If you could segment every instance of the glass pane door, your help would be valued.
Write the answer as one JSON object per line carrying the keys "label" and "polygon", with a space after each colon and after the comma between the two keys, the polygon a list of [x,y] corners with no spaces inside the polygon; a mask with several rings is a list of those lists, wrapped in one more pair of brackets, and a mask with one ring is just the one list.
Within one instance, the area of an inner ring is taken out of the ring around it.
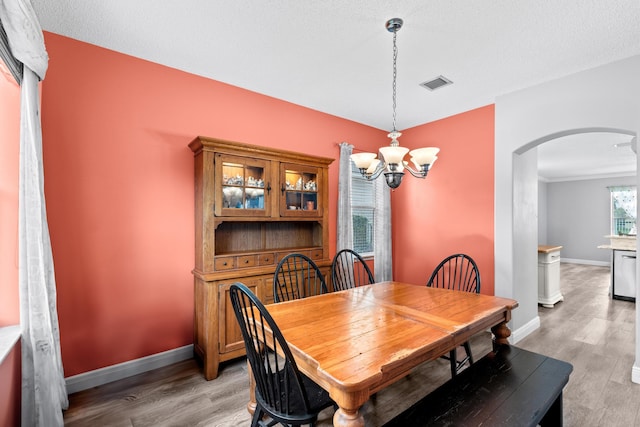
{"label": "glass pane door", "polygon": [[282,166],[282,184],[281,191],[284,198],[281,207],[281,214],[287,216],[317,216],[321,211],[318,183],[320,170],[317,168],[288,164]]}
{"label": "glass pane door", "polygon": [[262,168],[227,162],[223,162],[223,176],[222,180],[223,184],[223,207],[234,209],[264,209],[264,188],[265,184],[263,179],[264,169]]}
{"label": "glass pane door", "polygon": [[252,159],[235,158],[231,156],[220,155],[216,160],[216,171],[221,183],[220,192],[220,206],[216,206],[216,215],[233,216],[260,215],[259,211],[263,211],[266,216],[268,203],[265,198],[269,195],[264,193],[269,187],[266,181],[267,175],[267,163],[262,161],[256,161]]}

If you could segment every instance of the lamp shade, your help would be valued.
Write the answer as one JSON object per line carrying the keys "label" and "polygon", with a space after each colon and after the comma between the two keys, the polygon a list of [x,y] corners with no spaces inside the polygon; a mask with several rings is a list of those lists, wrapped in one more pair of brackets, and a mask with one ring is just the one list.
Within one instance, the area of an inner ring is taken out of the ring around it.
{"label": "lamp shade", "polygon": [[370,165],[366,171],[366,173],[371,174],[373,174],[376,170],[381,161],[378,159],[373,159]]}
{"label": "lamp shade", "polygon": [[[425,166],[428,165],[430,170],[433,166],[438,157],[434,156],[430,163],[420,164],[416,162],[415,158],[412,157],[411,160],[413,164],[416,168],[418,171],[422,170],[422,166],[425,165]],[[407,166],[407,162],[405,162],[405,166]]]}
{"label": "lamp shade", "polygon": [[423,148],[416,149],[411,151],[410,154],[414,163],[420,165],[432,164],[437,157],[436,156],[439,151],[439,148],[433,147],[427,147]]}
{"label": "lamp shade", "polygon": [[352,160],[355,164],[357,168],[362,169],[368,169],[372,162],[376,157],[376,153],[357,153],[350,156]]}
{"label": "lamp shade", "polygon": [[394,146],[388,146],[386,147],[381,147],[379,150],[384,158],[384,159],[387,164],[392,164],[390,163],[402,165],[402,161],[404,156],[410,150],[406,147]]}

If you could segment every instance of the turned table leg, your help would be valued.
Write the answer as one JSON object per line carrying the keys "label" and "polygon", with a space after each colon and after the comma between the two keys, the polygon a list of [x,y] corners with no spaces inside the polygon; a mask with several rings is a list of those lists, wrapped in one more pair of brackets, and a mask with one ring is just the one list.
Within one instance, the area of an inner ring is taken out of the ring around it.
{"label": "turned table leg", "polygon": [[494,335],[494,347],[501,345],[509,345],[508,338],[511,334],[511,332],[507,325],[507,321],[504,321],[491,328],[492,332]]}
{"label": "turned table leg", "polygon": [[247,360],[249,383],[250,400],[247,405],[247,409],[250,414],[253,415],[255,411],[257,405],[255,395],[255,379],[252,373],[252,370],[249,361]]}
{"label": "turned table leg", "polygon": [[333,422],[334,427],[365,427],[364,419],[357,409],[355,410],[349,410],[340,408],[334,413]]}

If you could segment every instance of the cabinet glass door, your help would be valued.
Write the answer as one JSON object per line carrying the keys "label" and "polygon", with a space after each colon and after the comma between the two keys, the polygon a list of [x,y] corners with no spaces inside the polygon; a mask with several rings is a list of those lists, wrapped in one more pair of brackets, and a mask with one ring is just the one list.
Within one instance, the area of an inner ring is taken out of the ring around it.
{"label": "cabinet glass door", "polygon": [[281,164],[281,201],[280,208],[282,216],[320,216],[322,212],[322,201],[319,196],[320,192],[319,184],[322,172],[320,168],[291,164]]}
{"label": "cabinet glass door", "polygon": [[271,187],[268,181],[269,174],[268,172],[269,162],[220,154],[216,158],[216,181],[221,184],[216,186],[216,200],[220,201],[215,205],[215,214],[221,216],[264,216],[269,215],[269,207],[268,198]]}

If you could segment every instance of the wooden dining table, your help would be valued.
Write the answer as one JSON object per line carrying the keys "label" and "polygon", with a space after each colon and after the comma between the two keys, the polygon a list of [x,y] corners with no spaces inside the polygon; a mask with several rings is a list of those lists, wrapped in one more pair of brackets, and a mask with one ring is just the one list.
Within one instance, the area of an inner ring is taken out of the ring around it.
{"label": "wooden dining table", "polygon": [[[511,319],[511,312],[518,304],[515,300],[479,294],[441,289],[390,281],[291,301],[268,305],[267,308],[288,343],[300,371],[327,390],[338,406],[333,419],[334,427],[361,427],[366,425],[359,409],[373,394],[409,374],[413,368],[426,361],[435,359],[468,340],[474,335],[491,328],[496,344],[507,344],[510,331],[506,324]],[[253,390],[249,408],[255,407]]]}

